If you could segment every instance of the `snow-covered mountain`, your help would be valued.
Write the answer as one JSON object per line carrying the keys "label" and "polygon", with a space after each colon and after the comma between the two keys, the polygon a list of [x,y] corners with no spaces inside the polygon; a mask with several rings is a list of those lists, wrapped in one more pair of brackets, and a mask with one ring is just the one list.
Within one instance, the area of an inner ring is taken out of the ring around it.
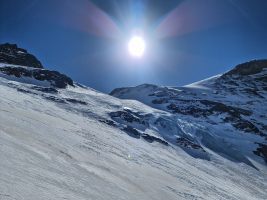
{"label": "snow-covered mountain", "polygon": [[[4,48],[0,48],[1,65],[0,70],[0,199],[131,199],[265,199],[267,195],[267,181],[265,136],[266,130],[266,104],[264,100],[266,96],[266,72],[263,68],[252,75],[241,75],[234,71],[194,84],[179,88],[144,85],[132,88],[117,89],[112,92],[115,97],[96,91],[75,82],[67,76],[55,71],[50,71],[35,65],[26,59],[28,63],[17,61],[13,63],[9,59],[20,51],[27,55],[27,51],[6,43]],[[246,89],[257,89],[257,95]],[[131,99],[137,100],[123,100],[116,97]],[[258,66],[259,62],[253,62]]]}
{"label": "snow-covered mountain", "polygon": [[234,160],[244,162],[252,166],[254,165],[250,159],[251,157],[261,163],[261,157],[264,164],[267,160],[267,102],[267,60],[256,60],[239,65],[225,74],[215,76],[202,81],[181,87],[165,87],[146,84],[135,87],[127,88],[119,88],[112,91],[111,95],[124,99],[135,99],[154,108],[170,113],[179,120],[190,121],[195,127],[199,126],[203,128],[198,129],[194,128],[197,133],[193,134],[191,129],[184,129],[181,137],[180,133],[176,142],[178,145],[187,147],[191,144],[209,149]]}

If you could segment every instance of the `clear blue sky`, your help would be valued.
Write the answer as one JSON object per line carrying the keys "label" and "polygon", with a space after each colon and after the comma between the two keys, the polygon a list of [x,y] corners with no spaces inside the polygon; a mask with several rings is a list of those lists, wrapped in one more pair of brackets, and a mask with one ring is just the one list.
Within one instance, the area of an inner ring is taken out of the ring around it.
{"label": "clear blue sky", "polygon": [[[144,83],[151,83],[165,85],[179,86],[203,79],[225,71],[240,63],[253,59],[267,58],[267,0],[261,0],[116,0],[22,0],[0,0],[0,43],[8,42],[17,44],[37,56],[47,68],[60,71],[70,76],[76,81],[101,91],[108,92],[117,87],[132,86]],[[127,50],[127,41],[135,30],[142,32],[147,42],[147,46],[144,58],[136,59],[129,56]]]}

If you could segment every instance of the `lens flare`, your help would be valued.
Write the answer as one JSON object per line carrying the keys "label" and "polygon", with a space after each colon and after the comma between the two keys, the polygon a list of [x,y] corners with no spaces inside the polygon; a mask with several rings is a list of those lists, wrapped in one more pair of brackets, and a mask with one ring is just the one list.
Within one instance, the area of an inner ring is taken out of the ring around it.
{"label": "lens flare", "polygon": [[128,44],[128,50],[131,56],[139,58],[143,56],[145,51],[146,46],[145,41],[142,37],[138,36],[133,36],[130,40]]}
{"label": "lens flare", "polygon": [[111,17],[104,11],[95,5],[95,4],[88,0],[80,0],[75,4],[70,0],[60,0],[56,1],[60,6],[57,11],[57,15],[61,23],[65,26],[83,32],[96,36],[101,37],[115,39],[119,39],[121,36],[121,31],[115,20]]}
{"label": "lens flare", "polygon": [[160,22],[156,29],[156,33],[159,38],[165,38],[181,36],[187,34],[217,26],[224,23],[231,22],[231,15],[225,17],[224,13],[228,8],[227,4],[223,1],[205,0],[201,1],[197,0],[187,0],[181,2],[178,6],[168,13]]}

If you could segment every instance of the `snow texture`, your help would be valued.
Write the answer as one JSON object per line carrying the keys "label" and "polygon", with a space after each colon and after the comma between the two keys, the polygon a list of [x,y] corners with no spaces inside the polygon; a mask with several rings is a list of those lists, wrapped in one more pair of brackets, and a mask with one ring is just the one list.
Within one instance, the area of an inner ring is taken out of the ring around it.
{"label": "snow texture", "polygon": [[[223,199],[240,200],[267,199],[267,177],[266,167],[261,159],[245,148],[253,148],[251,141],[261,141],[262,137],[256,134],[248,134],[244,138],[241,133],[235,134],[231,133],[232,128],[229,124],[229,131],[225,131],[227,125],[211,129],[211,125],[192,118],[172,113],[160,105],[153,108],[145,103],[150,104],[149,97],[143,99],[150,91],[154,92],[155,86],[143,86],[146,90],[138,90],[138,94],[143,103],[133,100],[121,100],[78,84],[63,89],[53,88],[39,82],[19,81],[1,75],[0,84],[0,200],[18,199],[33,200],[61,199],[126,200],[147,199],[159,200],[166,199],[170,200],[185,199]],[[238,142],[242,151],[233,146],[234,141]],[[179,92],[184,89],[171,88],[171,92]],[[236,158],[232,158],[231,154],[235,154]]]}

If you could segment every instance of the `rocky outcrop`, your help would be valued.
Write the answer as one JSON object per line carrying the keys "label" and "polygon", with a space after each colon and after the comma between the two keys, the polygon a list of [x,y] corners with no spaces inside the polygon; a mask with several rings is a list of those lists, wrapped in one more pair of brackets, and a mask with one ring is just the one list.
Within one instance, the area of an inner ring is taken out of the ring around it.
{"label": "rocky outcrop", "polygon": [[251,75],[256,74],[261,72],[262,70],[267,68],[267,60],[254,60],[241,64],[237,65],[235,68],[224,74],[224,76],[231,75],[243,75],[243,76],[247,75]]}
{"label": "rocky outcrop", "polygon": [[264,158],[264,159],[267,164],[267,145],[266,144],[256,143],[258,144],[258,148],[254,151],[255,154],[263,158]]}
{"label": "rocky outcrop", "polygon": [[138,139],[143,138],[146,142],[151,143],[156,142],[166,146],[170,145],[166,141],[158,137],[146,133],[145,134],[143,130],[148,129],[150,129],[149,121],[148,123],[149,118],[147,115],[143,115],[126,108],[122,109],[124,110],[109,113],[110,117],[114,120],[98,120],[101,122],[111,126],[116,126],[118,127],[124,132],[131,137]]}
{"label": "rocky outcrop", "polygon": [[27,50],[20,48],[15,44],[8,43],[0,45],[0,63],[4,64],[0,69],[0,73],[4,74],[6,78],[10,78],[14,77],[19,81],[23,78],[32,79],[32,81],[28,81],[34,85],[34,80],[41,81],[45,83],[41,85],[46,85],[45,82],[50,83],[47,88],[42,88],[40,87],[36,90],[44,90],[43,92],[57,93],[52,87],[59,88],[65,88],[69,85],[74,86],[73,80],[67,76],[56,71],[52,71],[44,69],[40,61],[33,55],[28,53]]}
{"label": "rocky outcrop", "polygon": [[[203,117],[208,117],[214,115],[212,116],[224,115],[224,122],[230,123],[236,128],[245,132],[252,132],[256,134],[262,134],[260,130],[251,122],[243,118],[245,117],[242,116],[250,116],[252,113],[252,111],[243,109],[241,108],[230,106],[223,103],[207,100],[178,100],[174,103],[170,103],[167,107],[172,113],[174,113],[193,116],[198,118]],[[178,102],[182,102],[183,103],[187,101],[188,105],[182,106],[184,105]]]}
{"label": "rocky outcrop", "polygon": [[10,76],[14,76],[18,78],[25,77],[31,78],[35,79],[39,81],[46,81],[50,82],[52,86],[59,88],[66,88],[67,85],[74,86],[72,79],[67,76],[56,71],[52,71],[43,69],[32,69],[20,67],[10,67],[6,66],[8,67],[1,67],[0,70],[3,74]]}
{"label": "rocky outcrop", "polygon": [[11,44],[7,43],[5,44],[1,44],[0,47],[0,63],[4,63],[18,65],[31,67],[36,68],[43,68],[43,66],[39,60],[33,55],[27,52],[27,50],[20,48],[18,48],[16,44]]}
{"label": "rocky outcrop", "polygon": [[110,114],[111,118],[118,118],[126,122],[131,123],[135,122],[141,124],[145,125],[144,124],[146,123],[142,120],[142,117],[137,113],[135,113],[128,109],[123,109],[125,110],[115,112],[111,112]]}
{"label": "rocky outcrop", "polygon": [[201,151],[205,152],[205,150],[198,144],[192,141],[191,141],[188,139],[184,137],[180,137],[176,139],[178,140],[176,141],[178,145],[179,145],[186,148],[193,149],[201,150]]}

